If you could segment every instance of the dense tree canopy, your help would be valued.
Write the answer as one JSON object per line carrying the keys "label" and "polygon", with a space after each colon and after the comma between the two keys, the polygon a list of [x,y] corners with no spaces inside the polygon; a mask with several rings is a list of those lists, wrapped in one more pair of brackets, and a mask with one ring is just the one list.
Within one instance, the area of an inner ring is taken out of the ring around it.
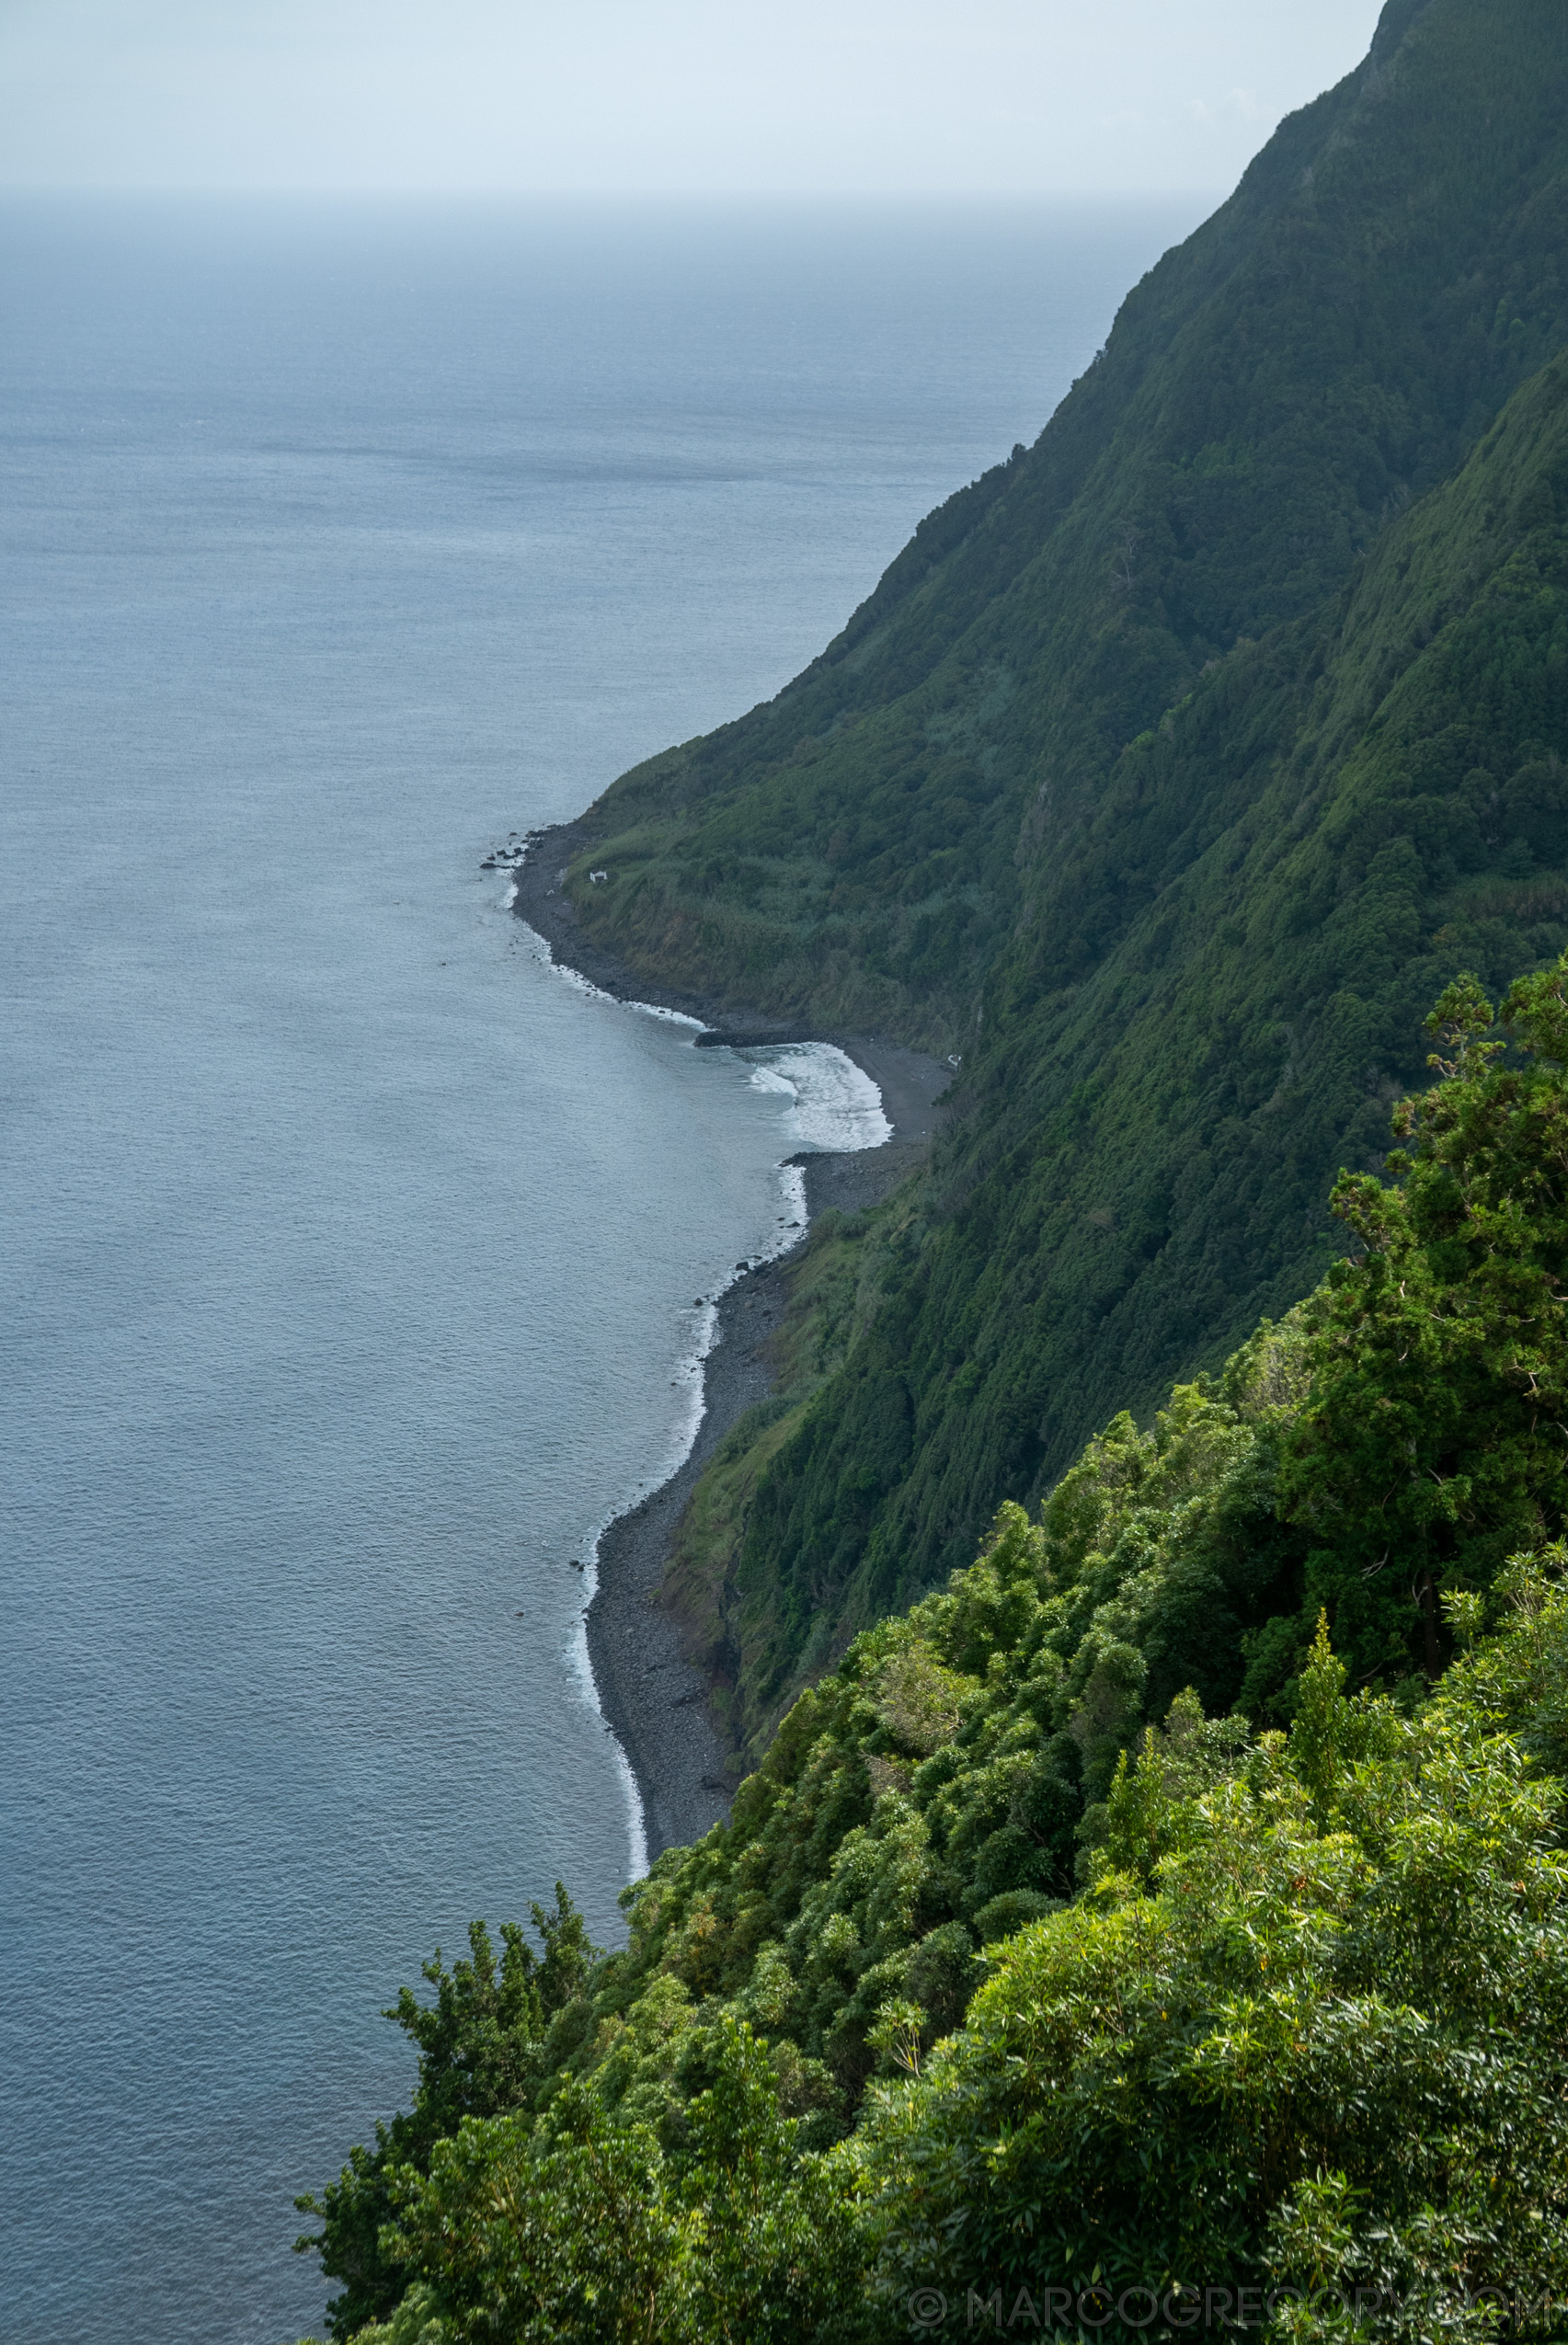
{"label": "dense tree canopy", "polygon": [[[868,2040],[882,2057],[856,2133],[825,2150],[780,2109],[789,2071],[733,2006],[713,2001],[686,2014],[708,2081],[683,2100],[614,2090],[601,2066],[559,2076],[509,2116],[467,2118],[428,2160],[395,2172],[384,2251],[407,2292],[384,2325],[338,2324],[366,2345],[471,2345],[486,2339],[866,2340],[985,2326],[1176,2336],[1201,2312],[1284,2339],[1458,2339],[1559,2335],[1568,2292],[1568,1861],[1562,1850],[1568,1737],[1568,1555],[1561,1546],[1498,1575],[1489,1635],[1480,1597],[1459,1596],[1448,1611],[1469,1650],[1413,1714],[1387,1696],[1348,1695],[1323,1622],[1307,1663],[1289,1733],[1208,1719],[1190,1693],[1117,1764],[1082,1891],[968,1960],[979,1985],[962,2024],[928,2044],[929,2012],[895,1999]],[[915,1812],[896,1787],[841,1844],[833,1871],[853,1870],[857,1849],[898,1841]],[[669,2079],[692,2081],[691,2047],[670,2042],[668,1999],[644,2037]]]}
{"label": "dense tree canopy", "polygon": [[[344,2339],[391,2315],[395,2343],[548,2336],[855,2338],[905,2334],[901,2305],[1082,2287],[1380,2290],[1389,2302],[1356,2336],[1487,2335],[1486,2291],[1568,2287],[1568,1883],[1560,1769],[1568,1767],[1568,1593],[1562,1583],[1562,1442],[1541,1437],[1568,1366],[1562,1249],[1568,1235],[1568,960],[1514,987],[1497,1021],[1473,979],[1456,984],[1434,1012],[1438,1081],[1403,1107],[1387,1185],[1354,1175],[1337,1192],[1361,1247],[1287,1323],[1261,1327],[1219,1378],[1179,1389],[1148,1434],[1119,1416],[1032,1516],[1006,1503],[979,1560],[905,1617],[878,1623],[789,1712],[729,1820],[627,1891],[628,1948],[595,1961],[566,1898],[535,1917],[544,1960],[509,1928],[500,1962],[477,1925],[468,1963],[426,1966],[435,2000],[393,2008],[422,2055],[416,2099],[314,2204]],[[1282,2331],[1336,2335],[1302,2310],[1279,2300]]]}
{"label": "dense tree canopy", "polygon": [[1562,1767],[1567,1621],[1558,1548],[1546,1573],[1523,1560],[1500,1583],[1508,1627],[1463,1662],[1412,1718],[1386,1698],[1348,1698],[1324,1628],[1303,1675],[1294,1726],[1239,1745],[1185,1700],[1116,1774],[1091,1885],[1076,1904],[999,1949],[964,2030],[935,2051],[919,2082],[880,2091],[853,2152],[886,2232],[876,2284],[891,2309],[915,2287],[938,2285],[967,2312],[970,2294],[1076,2305],[1088,2282],[1102,2293],[1090,2319],[1131,2297],[1129,2324],[1174,2334],[1217,2288],[1229,2312],[1290,2337],[1486,2338],[1507,2311],[1522,2334],[1559,2334],[1568,2283],[1568,1864],[1562,1852],[1562,1782],[1529,1762]]}

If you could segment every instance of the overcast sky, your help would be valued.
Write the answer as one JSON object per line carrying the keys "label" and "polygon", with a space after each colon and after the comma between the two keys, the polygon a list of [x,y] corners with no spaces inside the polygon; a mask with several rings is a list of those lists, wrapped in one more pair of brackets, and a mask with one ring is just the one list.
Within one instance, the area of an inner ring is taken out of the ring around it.
{"label": "overcast sky", "polygon": [[1228,188],[1278,120],[1350,69],[1368,47],[1377,0],[0,0],[0,183],[39,187],[1016,193]]}

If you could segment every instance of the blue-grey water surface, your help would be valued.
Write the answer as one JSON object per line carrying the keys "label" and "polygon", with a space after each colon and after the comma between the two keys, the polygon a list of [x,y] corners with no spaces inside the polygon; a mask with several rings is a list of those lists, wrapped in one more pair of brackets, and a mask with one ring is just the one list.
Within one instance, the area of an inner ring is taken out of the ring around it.
{"label": "blue-grey water surface", "polygon": [[698,1299],[778,1231],[779,1172],[813,1103],[672,1023],[604,1002],[549,968],[478,862],[506,833],[572,815],[623,767],[774,692],[839,626],[926,509],[1037,429],[1103,337],[1119,295],[1197,207],[920,210],[12,204],[0,214],[3,673],[0,1372],[5,1433],[0,1733],[2,2301],[15,2345],[273,2345],[319,2322],[325,2293],[290,2204],[407,2091],[407,2048],[377,2009],[476,1913],[511,1917],[563,1875],[607,1942],[636,1843],[624,1772],[581,1677],[579,1558],[595,1526],[670,1468],[691,1431]]}

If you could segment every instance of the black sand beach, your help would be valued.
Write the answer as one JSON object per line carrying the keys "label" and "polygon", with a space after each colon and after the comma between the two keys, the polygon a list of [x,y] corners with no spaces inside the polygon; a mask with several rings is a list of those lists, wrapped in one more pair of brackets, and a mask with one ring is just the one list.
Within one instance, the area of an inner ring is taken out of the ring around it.
{"label": "black sand beach", "polygon": [[[733,1784],[725,1746],[708,1714],[708,1682],[682,1653],[680,1628],[658,1600],[674,1534],[696,1480],[717,1445],[741,1413],[771,1390],[770,1342],[784,1312],[791,1254],[739,1276],[721,1299],[714,1344],[705,1363],[704,1413],[692,1454],[671,1480],[612,1525],[600,1542],[598,1591],[588,1618],[589,1653],[604,1714],[628,1755],[643,1801],[649,1860],[666,1847],[693,1842],[727,1813]],[[939,1101],[953,1070],[920,1053],[870,1036],[820,1033],[670,989],[657,989],[586,937],[560,883],[585,836],[576,823],[541,833],[517,873],[516,914],[546,941],[555,957],[619,1000],[651,1001],[702,1020],[716,1036],[750,1043],[821,1040],[843,1049],[878,1084],[893,1136],[884,1146],[856,1153],[803,1155],[808,1218],[830,1207],[852,1213],[881,1199],[919,1162],[940,1119]]]}

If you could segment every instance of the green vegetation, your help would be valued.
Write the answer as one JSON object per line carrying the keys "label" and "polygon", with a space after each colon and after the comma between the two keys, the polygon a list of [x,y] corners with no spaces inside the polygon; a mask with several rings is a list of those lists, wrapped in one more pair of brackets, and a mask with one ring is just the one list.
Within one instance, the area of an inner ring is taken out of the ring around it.
{"label": "green vegetation", "polygon": [[699,1481],[676,1535],[664,1588],[665,1601],[681,1622],[688,1648],[702,1662],[715,1688],[713,1703],[736,1741],[759,1755],[795,1688],[800,1668],[778,1670],[779,1656],[800,1653],[804,1639],[824,1647],[833,1632],[831,1621],[782,1617],[785,1603],[798,1615],[799,1598],[787,1598],[769,1571],[740,1576],[735,1569],[759,1486],[781,1452],[809,1424],[812,1400],[841,1372],[853,1346],[864,1340],[881,1304],[912,1217],[907,1195],[867,1215],[822,1214],[812,1225],[807,1254],[795,1272],[784,1323],[773,1345],[775,1390],[731,1428]]}
{"label": "green vegetation", "polygon": [[[408,2291],[386,2322],[358,2329],[362,2345],[456,2345],[480,2339],[889,2339],[911,2333],[906,2306],[948,2309],[924,2327],[964,2333],[1001,2290],[995,2326],[1068,2327],[1085,2288],[1094,2326],[1132,2289],[1130,2326],[1152,2320],[1148,2291],[1185,2325],[1210,2286],[1253,2328],[1276,2290],[1272,2336],[1487,2339],[1512,2310],[1514,2335],[1557,2337],[1568,2279],[1568,1896],[1562,1769],[1568,1761],[1568,1605],[1560,1549],[1539,1564],[1521,1558],[1495,1584],[1503,1618],[1412,1718],[1387,1698],[1347,1698],[1325,1634],[1314,1649],[1289,1736],[1207,1721],[1189,1696],[1114,1779],[1087,1888],[967,1963],[980,1986],[963,2028],[928,2051],[929,2012],[894,2000],[869,2038],[883,2065],[854,2135],[823,2151],[781,2110],[793,2068],[722,2004],[634,2013],[643,2081],[562,2078],[542,2111],[474,2120],[399,2179],[386,2248]],[[838,1849],[834,1876],[909,1836],[916,1811],[891,1787]]]}
{"label": "green vegetation", "polygon": [[1368,63],[1280,129],[1223,210],[1130,295],[1105,349],[1038,440],[932,516],[836,643],[768,707],[628,774],[600,801],[574,890],[586,923],[657,978],[963,1053],[955,1118],[926,1171],[873,1213],[818,1225],[796,1270],[775,1396],[721,1444],[683,1523],[670,1584],[754,1763],[726,1824],[625,1893],[629,1944],[600,1957],[561,1891],[536,1954],[511,1930],[393,2012],[421,2053],[414,2101],[313,2202],[338,2336],[391,2345],[547,2338],[865,2339],[994,2327],[1181,2328],[1231,2318],[1303,2341],[1563,2336],[1568,2279],[1568,24],[1559,0],[1389,0]]}
{"label": "green vegetation", "polygon": [[[1238,643],[1322,609],[1392,514],[1451,472],[1518,385],[1564,341],[1568,60],[1553,0],[1393,0],[1366,65],[1278,131],[1226,206],[1129,294],[1105,348],[1029,452],[1020,450],[926,520],[841,636],[778,698],[733,725],[635,768],[600,800],[574,888],[583,919],[649,969],[823,1021],[883,1020],[947,1047],[971,1047],[979,984],[1060,847],[1093,812],[1120,751]],[[1104,908],[1094,905],[1081,952],[1104,952]]]}
{"label": "green vegetation", "polygon": [[434,2149],[469,2120],[515,2107],[527,2097],[540,2075],[539,2045],[553,2017],[580,1996],[594,1953],[581,1921],[558,1882],[553,1915],[533,1905],[532,1918],[545,1952],[537,1960],[516,1925],[503,1926],[500,1962],[482,1920],[470,1926],[470,1958],[447,1973],[439,1949],[422,1971],[436,2001],[424,2007],[406,1986],[384,2016],[395,2021],[419,2051],[418,2077],[412,2110],[376,2125],[373,2150],[356,2145],[338,2182],[296,2201],[301,2212],[322,2217],[327,2270],[346,2285],[336,2305],[338,2335],[354,2334],[377,2312],[395,2305],[404,2290],[405,2273],[383,2254],[381,2234],[395,2212],[389,2178],[402,2170],[427,2172]]}
{"label": "green vegetation", "polygon": [[1518,2299],[1514,2333],[1560,2335],[1568,2258],[1563,2022],[1568,2016],[1568,1872],[1562,1849],[1562,1785],[1527,1763],[1563,1766],[1564,1609],[1562,1589],[1521,1563],[1503,1584],[1513,1619],[1410,1721],[1387,1699],[1347,1699],[1325,1634],[1315,1646],[1292,1732],[1241,1745],[1184,1702],[1114,1783],[1092,1887],[1077,1905],[999,1948],[964,2030],[933,2055],[918,2083],[879,2094],[850,2167],[872,2191],[879,2294],[891,2302],[934,2281],[964,2306],[976,2280],[1015,2310],[1020,2294],[1099,2278],[1104,2312],[1130,2290],[1133,2321],[1155,2317],[1147,2292],[1186,2283],[1185,2320],[1211,2284],[1260,2326],[1268,2291],[1293,2287],[1269,2328],[1287,2337],[1485,2337]]}
{"label": "green vegetation", "polygon": [[888,1212],[833,1241],[862,1247],[852,1340],[749,1458],[730,1457],[725,1507],[693,1528],[704,1632],[732,1686],[737,1736],[754,1757],[792,1695],[864,1629],[961,1565],[1001,1498],[1034,1506],[1116,1407],[1147,1418],[1173,1380],[1217,1368],[1261,1316],[1278,1318],[1319,1280],[1341,1242],[1322,1207],[1338,1166],[1379,1170],[1391,1101],[1420,1078],[1424,1008],[1461,968],[1497,990],[1568,943],[1568,375],[1564,372],[1568,44],[1556,6],[1433,0],[1388,9],[1369,63],[1280,130],[1228,206],[1129,296],[1105,349],[1036,445],[934,516],[837,644],[768,708],[625,777],[598,805],[591,860],[613,883],[580,893],[584,919],[652,972],[821,1018],[871,1020],[964,1052],[954,1123],[924,1178]]}
{"label": "green vegetation", "polygon": [[[349,2282],[334,2332],[446,2340],[505,2337],[896,2337],[911,2293],[1054,2287],[1334,2284],[1421,2297],[1356,2336],[1491,2335],[1477,2289],[1568,2288],[1568,1882],[1561,1769],[1568,1761],[1568,1551],[1555,1545],[1568,1504],[1568,955],[1492,1009],[1468,978],[1433,1013],[1440,1082],[1403,1109],[1388,1184],[1346,1175],[1335,1195],[1359,1247],[1283,1325],[1263,1325],[1218,1378],[1178,1389],[1148,1434],[1120,1415],[1031,1516],[1006,1503],[979,1561],[907,1614],[861,1634],[832,1675],[795,1701],[725,1825],[626,1891],[628,1948],[593,1963],[560,1893],[539,1963],[512,1931],[498,1972],[484,1934],[425,2012],[406,1993],[394,2012],[423,2053],[416,2100],[314,2205],[326,2269]],[[1284,2329],[1327,2333],[1285,2309]]]}
{"label": "green vegetation", "polygon": [[[965,1117],[923,1184],[847,1233],[840,1224],[812,1241],[799,1311],[830,1338],[788,1422],[724,1469],[748,1493],[707,1575],[722,1581],[740,1665],[737,1723],[754,1753],[789,1694],[864,1626],[956,1565],[1000,1495],[1036,1503],[1089,1428],[1125,1399],[1143,1413],[1155,1378],[1219,1359],[1261,1312],[1281,1313],[1320,1276],[1334,1248],[1316,1205],[1345,1157],[1371,1172],[1382,1164],[1390,1108],[1419,1066],[1419,1009],[1460,966],[1480,967],[1494,984],[1555,955],[1568,939],[1568,367],[1558,358],[1518,394],[1461,471],[1386,534],[1327,628],[1301,624],[1230,658],[1121,760],[1096,821],[1062,858],[1061,897],[1082,902],[1109,857],[1127,875],[1181,862],[1104,963],[1075,986],[1038,979],[1039,944],[1018,944],[998,967],[996,1040],[976,1063]],[[818,1299],[830,1266],[838,1292],[855,1289],[853,1327]]]}

